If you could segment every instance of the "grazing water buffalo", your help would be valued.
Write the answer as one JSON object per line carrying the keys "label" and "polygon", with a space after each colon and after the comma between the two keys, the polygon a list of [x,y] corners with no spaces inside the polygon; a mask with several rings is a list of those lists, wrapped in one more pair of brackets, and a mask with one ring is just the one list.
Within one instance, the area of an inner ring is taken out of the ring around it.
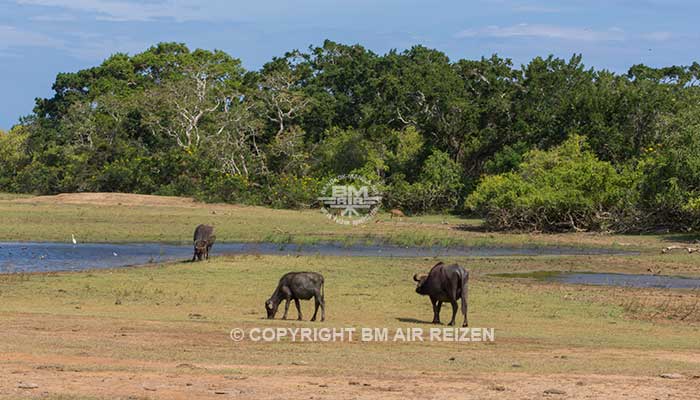
{"label": "grazing water buffalo", "polygon": [[294,300],[298,313],[298,320],[302,320],[302,315],[299,300],[315,299],[315,310],[311,321],[315,321],[319,307],[321,307],[321,321],[325,321],[324,279],[322,275],[314,272],[291,272],[284,275],[280,280],[277,287],[270,298],[265,302],[265,306],[268,319],[274,319],[278,307],[282,300],[286,300],[284,313],[282,318],[286,320],[288,312],[290,300]]}
{"label": "grazing water buffalo", "polygon": [[193,238],[194,244],[194,253],[192,261],[198,260],[200,261],[204,258],[209,260],[209,253],[217,237],[213,235],[214,228],[212,226],[200,224],[196,227]]}
{"label": "grazing water buffalo", "polygon": [[440,324],[440,311],[443,302],[450,302],[452,306],[452,318],[448,325],[454,325],[458,307],[457,300],[461,298],[462,312],[464,316],[464,327],[468,327],[467,316],[467,311],[468,285],[469,273],[462,267],[456,264],[449,265],[439,262],[432,268],[428,274],[414,274],[414,281],[418,282],[416,289],[417,294],[429,296],[433,308],[434,314],[433,323]]}

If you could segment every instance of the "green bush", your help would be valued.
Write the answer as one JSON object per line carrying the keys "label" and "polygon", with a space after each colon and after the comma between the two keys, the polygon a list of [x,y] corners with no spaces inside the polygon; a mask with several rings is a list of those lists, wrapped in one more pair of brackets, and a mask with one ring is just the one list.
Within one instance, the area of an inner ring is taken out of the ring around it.
{"label": "green bush", "polygon": [[634,183],[628,175],[619,173],[607,162],[598,160],[588,148],[584,136],[573,135],[563,144],[548,151],[535,150],[528,152],[518,170],[500,175],[486,176],[465,202],[466,208],[484,215],[488,226],[497,229],[509,229],[547,231],[587,230],[602,230],[615,229],[625,211],[625,205],[634,192]]}
{"label": "green bush", "polygon": [[26,145],[29,134],[23,126],[18,126],[7,132],[0,131],[0,191],[6,191],[10,192],[20,190],[16,181],[17,173],[30,161],[26,154]]}
{"label": "green bush", "polygon": [[205,189],[197,198],[207,202],[225,202],[230,203],[261,204],[262,202],[259,187],[255,186],[249,179],[242,175],[234,175],[226,173],[209,175],[204,185]]}
{"label": "green bush", "polygon": [[269,193],[270,197],[269,202],[273,207],[282,208],[307,208],[316,203],[322,185],[320,181],[314,178],[308,176],[300,177],[293,175],[287,175],[283,174],[274,177]]}
{"label": "green bush", "polygon": [[639,189],[639,209],[647,224],[647,228],[658,228],[665,227],[679,230],[698,229],[700,225],[700,140],[700,115],[696,112],[688,112],[677,116],[670,121],[662,142],[644,149],[645,154],[638,165],[638,173],[641,178]]}
{"label": "green bush", "polygon": [[387,209],[397,208],[409,213],[416,213],[422,211],[422,199],[418,194],[417,184],[412,184],[406,181],[403,174],[392,175],[390,183],[382,187],[382,206]]}
{"label": "green bush", "polygon": [[436,212],[451,210],[457,206],[463,189],[462,179],[462,168],[444,152],[435,149],[425,161],[420,171],[418,182],[410,183],[406,182],[402,174],[398,174],[386,189],[384,206],[388,208],[397,208],[414,213],[431,211]]}

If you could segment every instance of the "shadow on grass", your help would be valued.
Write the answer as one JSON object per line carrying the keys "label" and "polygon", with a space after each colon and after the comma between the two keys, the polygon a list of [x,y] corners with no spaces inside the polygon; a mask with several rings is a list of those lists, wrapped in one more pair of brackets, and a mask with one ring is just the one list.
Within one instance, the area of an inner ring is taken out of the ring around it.
{"label": "shadow on grass", "polygon": [[462,224],[460,224],[450,228],[452,229],[460,231],[471,232],[483,233],[488,232],[493,232],[493,230],[489,229],[484,225]]}
{"label": "shadow on grass", "polygon": [[664,235],[661,240],[667,242],[680,242],[684,243],[695,244],[700,243],[700,233],[689,233],[687,234],[678,234]]}
{"label": "shadow on grass", "polygon": [[414,318],[410,318],[398,317],[397,320],[401,322],[408,323],[420,324],[433,325],[433,323],[428,321],[420,320]]}

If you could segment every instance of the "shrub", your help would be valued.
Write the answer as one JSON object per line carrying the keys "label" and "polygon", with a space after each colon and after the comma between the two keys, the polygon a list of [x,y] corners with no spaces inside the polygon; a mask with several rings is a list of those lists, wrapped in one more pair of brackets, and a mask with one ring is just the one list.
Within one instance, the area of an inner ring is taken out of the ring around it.
{"label": "shrub", "polygon": [[465,202],[466,208],[484,215],[489,226],[496,229],[511,229],[545,231],[588,230],[601,230],[614,229],[621,220],[627,200],[634,194],[634,184],[630,185],[629,176],[619,173],[607,162],[598,160],[588,147],[583,136],[573,135],[566,142],[548,151],[535,150],[528,152],[517,171],[485,177]]}
{"label": "shrub", "polygon": [[17,126],[8,132],[4,132],[0,131],[0,191],[15,191],[20,187],[16,181],[17,173],[21,169],[28,163],[29,159],[26,155],[26,151],[27,141],[29,134],[25,128],[21,126]]}
{"label": "shrub", "polygon": [[686,230],[700,228],[700,202],[700,116],[696,111],[681,114],[671,120],[662,141],[644,149],[644,155],[638,165],[638,172],[641,179],[639,186],[639,209],[650,228],[665,227]]}
{"label": "shrub", "polygon": [[451,210],[458,205],[463,186],[461,181],[462,175],[462,169],[460,165],[450,158],[448,154],[436,149],[424,162],[417,182],[411,183],[406,182],[402,174],[398,174],[394,177],[385,194],[384,207],[396,207],[405,211],[418,212]]}
{"label": "shrub", "polygon": [[308,176],[300,177],[293,175],[282,174],[275,177],[274,175],[269,194],[269,202],[273,207],[282,208],[296,208],[309,207],[316,202],[320,192],[321,184],[318,180]]}

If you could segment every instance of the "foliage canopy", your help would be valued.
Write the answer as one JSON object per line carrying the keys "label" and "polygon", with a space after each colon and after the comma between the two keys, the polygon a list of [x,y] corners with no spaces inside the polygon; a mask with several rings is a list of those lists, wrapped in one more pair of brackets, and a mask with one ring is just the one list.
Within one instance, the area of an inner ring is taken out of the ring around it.
{"label": "foliage canopy", "polygon": [[496,55],[478,60],[451,60],[442,52],[421,46],[379,55],[359,46],[326,41],[320,46],[289,52],[268,62],[258,71],[245,71],[239,60],[219,50],[192,50],[180,43],[160,43],[137,55],[114,54],[98,66],[56,76],[53,97],[37,100],[34,110],[9,132],[0,134],[0,190],[39,193],[90,191],[116,191],[197,196],[202,199],[290,207],[310,207],[319,184],[330,175],[356,173],[385,184],[386,206],[413,212],[473,210],[485,214],[493,227],[529,229],[648,229],[662,224],[674,229],[696,228],[695,218],[700,210],[699,65],[656,68],[635,64],[625,75],[585,67],[579,54],[568,59],[538,57],[518,68],[508,59]]}

